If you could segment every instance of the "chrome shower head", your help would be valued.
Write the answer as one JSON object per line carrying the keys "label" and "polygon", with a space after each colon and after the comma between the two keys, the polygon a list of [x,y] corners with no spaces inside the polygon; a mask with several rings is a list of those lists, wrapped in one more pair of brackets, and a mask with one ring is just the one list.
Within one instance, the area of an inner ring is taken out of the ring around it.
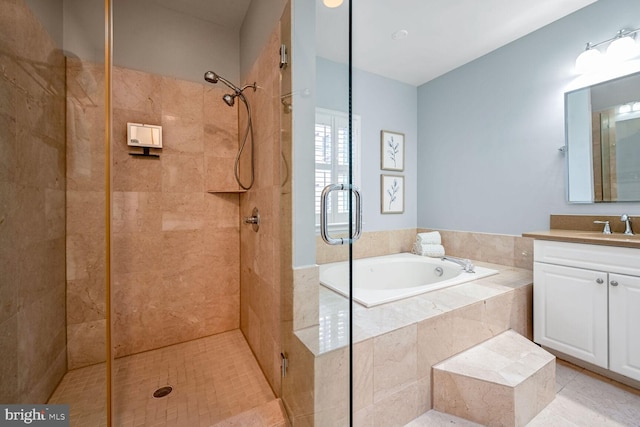
{"label": "chrome shower head", "polygon": [[225,103],[229,106],[233,106],[234,104],[236,95],[226,94],[222,96],[222,98]]}
{"label": "chrome shower head", "polygon": [[223,83],[231,89],[238,95],[243,89],[241,89],[223,77],[219,75],[212,71],[207,71],[204,75],[204,80],[210,83],[215,84],[219,82]]}
{"label": "chrome shower head", "polygon": [[215,84],[218,82],[219,78],[219,77],[215,72],[211,71],[207,71],[204,75],[204,80],[210,83]]}

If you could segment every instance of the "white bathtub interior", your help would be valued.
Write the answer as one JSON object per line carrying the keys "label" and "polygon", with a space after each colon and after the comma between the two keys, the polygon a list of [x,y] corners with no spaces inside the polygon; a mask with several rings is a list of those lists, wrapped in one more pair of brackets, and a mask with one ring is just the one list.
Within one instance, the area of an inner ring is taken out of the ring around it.
{"label": "white bathtub interior", "polygon": [[[464,272],[460,266],[449,261],[406,253],[389,255],[353,260],[353,300],[367,308],[471,281],[496,274],[497,270],[476,266],[474,273]],[[347,261],[320,265],[320,284],[346,297],[349,295],[349,266]]]}

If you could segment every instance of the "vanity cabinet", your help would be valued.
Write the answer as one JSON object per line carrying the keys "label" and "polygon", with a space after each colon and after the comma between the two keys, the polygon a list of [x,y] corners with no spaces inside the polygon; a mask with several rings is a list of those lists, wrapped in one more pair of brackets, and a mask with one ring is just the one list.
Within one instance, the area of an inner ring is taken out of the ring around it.
{"label": "vanity cabinet", "polygon": [[534,342],[636,380],[640,380],[640,250],[629,248],[536,240],[534,246]]}

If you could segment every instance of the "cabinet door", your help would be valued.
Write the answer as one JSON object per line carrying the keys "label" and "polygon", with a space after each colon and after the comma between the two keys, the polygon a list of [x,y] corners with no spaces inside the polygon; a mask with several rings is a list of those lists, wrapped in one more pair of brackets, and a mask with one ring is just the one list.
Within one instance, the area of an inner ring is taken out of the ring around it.
{"label": "cabinet door", "polygon": [[604,368],[608,368],[607,309],[607,274],[602,272],[535,262],[534,269],[534,341],[540,344]]}
{"label": "cabinet door", "polygon": [[640,277],[616,274],[611,273],[609,277],[609,297],[610,327],[609,334],[610,356],[610,370],[640,381]]}

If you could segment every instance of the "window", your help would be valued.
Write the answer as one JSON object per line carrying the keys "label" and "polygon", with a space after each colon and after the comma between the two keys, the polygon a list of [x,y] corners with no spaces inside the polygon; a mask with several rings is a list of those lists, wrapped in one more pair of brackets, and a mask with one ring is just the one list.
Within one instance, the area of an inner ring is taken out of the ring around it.
{"label": "window", "polygon": [[[315,129],[315,204],[316,228],[319,229],[320,217],[320,198],[323,188],[330,184],[348,183],[349,164],[348,159],[348,117],[347,113],[317,108],[316,112]],[[328,220],[330,228],[336,230],[346,230],[348,226],[348,196],[351,192],[343,191],[336,191],[331,193],[328,202]],[[360,151],[360,117],[355,115],[352,119],[353,145],[352,155],[353,165],[353,183],[358,186],[360,181],[359,163]]]}

